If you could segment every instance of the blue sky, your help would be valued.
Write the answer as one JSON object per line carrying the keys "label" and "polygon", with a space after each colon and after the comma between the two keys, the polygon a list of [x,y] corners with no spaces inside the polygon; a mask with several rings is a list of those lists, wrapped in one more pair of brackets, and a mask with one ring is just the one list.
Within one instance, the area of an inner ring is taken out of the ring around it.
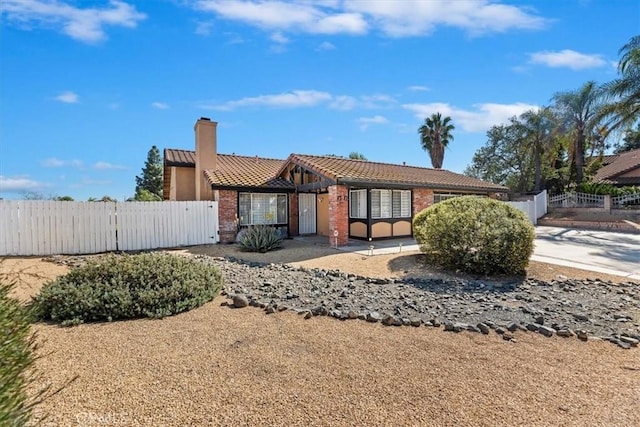
{"label": "blue sky", "polygon": [[317,1],[155,0],[139,1],[1,0],[0,11],[0,198],[22,198],[24,190],[54,196],[70,195],[78,200],[107,195],[121,200],[134,194],[135,176],[140,173],[150,147],[193,149],[193,124],[202,115],[218,122],[218,152],[284,158],[291,153],[348,155],[352,151],[361,152],[370,160],[431,167],[428,157],[420,146],[417,130],[426,116],[438,111],[452,117],[456,130],[443,167],[460,173],[469,164],[474,152],[485,143],[487,129],[533,107],[546,104],[555,92],[575,89],[590,79],[601,83],[616,77],[617,50],[640,31],[640,0],[495,1],[489,0],[358,1],[338,0]]}

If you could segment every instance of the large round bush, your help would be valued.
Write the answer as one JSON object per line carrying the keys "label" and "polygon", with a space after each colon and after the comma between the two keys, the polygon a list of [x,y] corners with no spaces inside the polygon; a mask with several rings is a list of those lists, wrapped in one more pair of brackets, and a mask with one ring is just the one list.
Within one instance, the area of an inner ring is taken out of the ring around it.
{"label": "large round bush", "polygon": [[213,299],[220,291],[222,284],[222,276],[217,268],[196,259],[166,254],[148,254],[131,255],[109,255],[73,270],[44,286],[34,302],[34,311],[40,319],[57,321],[65,325],[70,325],[90,321],[110,321],[118,319],[147,317],[158,318],[180,313],[197,307]]}
{"label": "large round bush", "polygon": [[532,253],[535,234],[534,227],[524,213],[506,203],[488,198],[472,196],[463,196],[440,202],[422,211],[414,217],[413,224],[414,235],[422,251],[431,259],[445,266],[471,273],[492,274],[519,274],[524,273]]}

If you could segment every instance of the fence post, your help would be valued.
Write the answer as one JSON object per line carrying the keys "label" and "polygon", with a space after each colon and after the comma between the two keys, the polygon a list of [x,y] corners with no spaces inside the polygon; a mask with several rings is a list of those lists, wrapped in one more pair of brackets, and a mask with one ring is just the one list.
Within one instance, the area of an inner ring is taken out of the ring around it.
{"label": "fence post", "polygon": [[604,208],[605,212],[610,213],[611,213],[611,196],[609,195],[604,195]]}

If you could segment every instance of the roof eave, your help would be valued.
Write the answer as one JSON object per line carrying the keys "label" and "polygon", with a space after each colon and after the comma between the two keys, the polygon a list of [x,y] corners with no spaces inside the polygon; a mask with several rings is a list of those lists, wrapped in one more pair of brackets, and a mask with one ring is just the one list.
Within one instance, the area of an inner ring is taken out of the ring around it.
{"label": "roof eave", "polygon": [[352,178],[340,178],[336,181],[340,184],[356,186],[369,187],[379,186],[382,185],[388,188],[422,188],[439,189],[465,191],[492,192],[509,192],[508,188],[500,186],[494,187],[459,186],[459,185],[426,183],[404,182],[380,181]]}

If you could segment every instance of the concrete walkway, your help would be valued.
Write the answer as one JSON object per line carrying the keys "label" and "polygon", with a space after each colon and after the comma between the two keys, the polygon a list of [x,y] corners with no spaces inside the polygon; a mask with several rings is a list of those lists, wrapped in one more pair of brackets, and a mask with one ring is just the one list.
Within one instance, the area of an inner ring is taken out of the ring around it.
{"label": "concrete walkway", "polygon": [[[580,230],[556,227],[549,227],[537,226],[536,230],[535,249],[531,260],[608,274],[626,277],[640,281],[640,235],[615,232]],[[362,240],[350,240],[346,246],[338,247],[339,250],[356,253],[366,256],[399,253],[420,250],[415,240],[409,238],[378,241],[370,243]],[[321,236],[299,237],[299,239],[319,244],[327,245],[327,238]]]}

